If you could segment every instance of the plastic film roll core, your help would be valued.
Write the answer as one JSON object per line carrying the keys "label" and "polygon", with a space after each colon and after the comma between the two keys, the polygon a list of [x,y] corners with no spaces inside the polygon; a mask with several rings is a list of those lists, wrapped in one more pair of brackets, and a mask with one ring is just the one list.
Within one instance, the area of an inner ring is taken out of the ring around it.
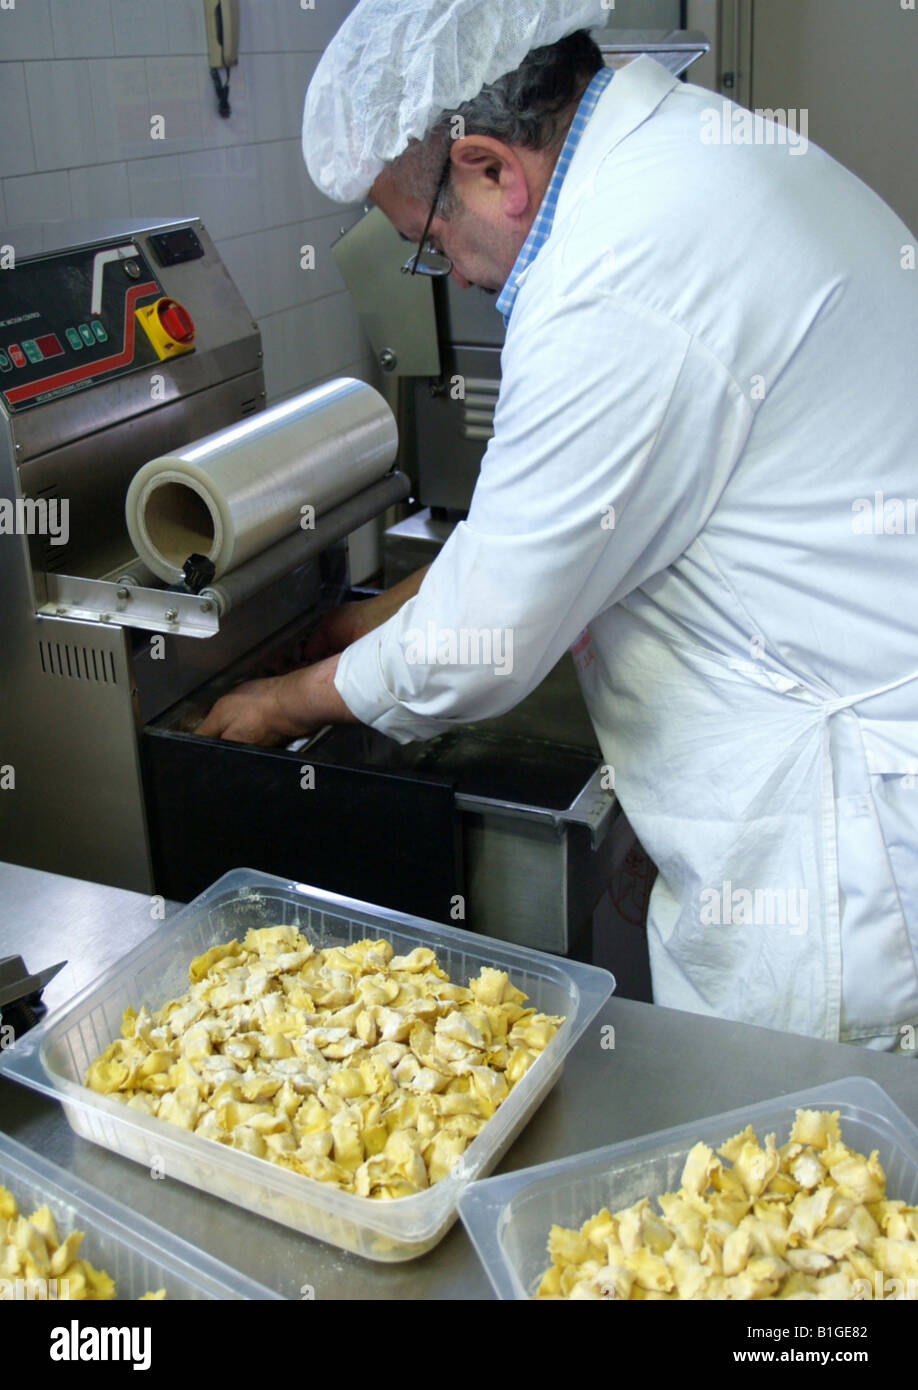
{"label": "plastic film roll core", "polygon": [[214,563],[216,579],[269,547],[386,475],[395,459],[398,441],[394,416],[382,396],[363,382],[343,377],[299,395],[193,443],[178,452],[149,461],[133,477],[126,498],[126,525],[139,558],[164,582],[175,585],[183,581],[183,565],[192,553],[204,555]]}

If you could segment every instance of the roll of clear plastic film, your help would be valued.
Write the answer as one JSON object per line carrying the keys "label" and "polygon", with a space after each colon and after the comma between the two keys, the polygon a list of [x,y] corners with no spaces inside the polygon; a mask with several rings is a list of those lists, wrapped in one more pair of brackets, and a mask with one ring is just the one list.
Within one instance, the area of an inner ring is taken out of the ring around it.
{"label": "roll of clear plastic film", "polygon": [[126,496],[126,522],[136,553],[155,575],[171,585],[183,582],[185,562],[195,553],[210,559],[217,579],[301,528],[308,530],[313,520],[388,474],[397,452],[397,428],[391,409],[380,394],[361,381],[342,377],[290,399],[191,444],[176,453],[152,459],[135,474]]}

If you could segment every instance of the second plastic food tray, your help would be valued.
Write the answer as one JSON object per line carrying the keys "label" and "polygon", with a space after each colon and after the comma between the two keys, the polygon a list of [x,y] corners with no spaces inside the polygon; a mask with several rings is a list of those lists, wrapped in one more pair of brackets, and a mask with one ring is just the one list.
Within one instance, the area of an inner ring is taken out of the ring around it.
{"label": "second plastic food tray", "polygon": [[[565,1057],[615,986],[609,972],[366,904],[242,868],[225,875],[132,954],[118,962],[65,1009],[16,1043],[0,1062],[4,1073],[61,1101],[69,1122],[77,1134],[148,1166],[156,1158],[170,1176],[312,1236],[377,1261],[400,1261],[421,1255],[438,1243],[456,1218],[458,1194],[471,1179],[489,1173],[559,1078]],[[369,936],[386,938],[402,954],[421,944],[432,948],[453,982],[465,984],[486,965],[505,970],[538,1011],[565,1016],[565,1023],[446,1177],[421,1193],[391,1201],[361,1198],[143,1114],[82,1085],[88,1065],[119,1035],[123,1009],[144,1004],[152,1011],[188,990],[188,965],[197,954],[244,934],[248,928],[291,923],[318,948],[348,944]]]}
{"label": "second plastic food tray", "polygon": [[779,1146],[787,1141],[797,1108],[839,1111],[843,1142],[866,1155],[876,1148],[886,1172],[888,1196],[918,1204],[918,1129],[874,1081],[854,1076],[613,1145],[476,1183],[461,1195],[460,1213],[495,1290],[504,1299],[531,1299],[551,1261],[546,1248],[552,1224],[575,1230],[605,1206],[613,1213],[638,1201],[678,1189],[687,1152],[700,1140],[715,1148],[751,1123],[760,1141],[775,1131]]}
{"label": "second plastic food tray", "polygon": [[[78,1255],[106,1271],[115,1282],[115,1299],[137,1300],[147,1293],[164,1289],[167,1300],[233,1299],[278,1300],[280,1295],[233,1270],[169,1232],[158,1227],[7,1136],[0,1134],[0,1183],[14,1195],[21,1216],[29,1217],[39,1206],[48,1205],[62,1239],[76,1229],[85,1233]],[[15,1288],[6,1295],[16,1297]]]}

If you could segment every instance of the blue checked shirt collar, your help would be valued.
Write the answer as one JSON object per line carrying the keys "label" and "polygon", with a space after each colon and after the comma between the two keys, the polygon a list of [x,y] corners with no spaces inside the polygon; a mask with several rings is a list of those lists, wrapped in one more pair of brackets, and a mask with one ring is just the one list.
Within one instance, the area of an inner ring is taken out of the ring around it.
{"label": "blue checked shirt collar", "polygon": [[613,79],[613,69],[603,68],[594,75],[584,93],[553,171],[552,176],[540,207],[526,240],[496,303],[506,325],[509,321],[519,290],[523,274],[532,263],[551,233],[561,187],[582,135],[602,93]]}

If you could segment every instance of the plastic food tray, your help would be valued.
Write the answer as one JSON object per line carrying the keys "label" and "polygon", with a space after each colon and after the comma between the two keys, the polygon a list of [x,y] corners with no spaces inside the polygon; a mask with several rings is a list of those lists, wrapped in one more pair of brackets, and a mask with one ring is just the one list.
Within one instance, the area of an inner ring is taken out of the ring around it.
{"label": "plastic food tray", "polygon": [[46,1204],[50,1209],[62,1239],[75,1229],[85,1232],[78,1254],[97,1268],[102,1268],[114,1279],[116,1299],[133,1300],[164,1287],[167,1300],[233,1299],[278,1300],[281,1295],[251,1280],[153,1224],[8,1137],[0,1133],[0,1183],[11,1191],[23,1216]]}
{"label": "plastic food tray", "polygon": [[[422,1255],[443,1237],[456,1218],[458,1193],[474,1178],[490,1171],[560,1076],[565,1057],[615,986],[610,973],[249,870],[237,869],[223,876],[131,955],[118,962],[65,1009],[20,1039],[0,1059],[0,1068],[11,1077],[61,1101],[68,1121],[77,1134],[148,1166],[156,1159],[168,1175],[300,1231],[376,1261],[401,1261]],[[565,1023],[446,1177],[418,1195],[387,1201],[358,1197],[138,1112],[81,1084],[88,1066],[119,1033],[123,1009],[146,1004],[151,1011],[188,990],[188,964],[199,953],[244,934],[247,929],[290,922],[319,949],[371,937],[388,939],[399,954],[423,944],[432,948],[452,981],[464,984],[485,965],[504,969],[540,1012],[565,1016]]]}
{"label": "plastic food tray", "polygon": [[760,1141],[774,1131],[779,1145],[787,1141],[798,1107],[839,1111],[843,1142],[866,1155],[876,1148],[887,1174],[887,1194],[918,1205],[918,1129],[873,1080],[854,1076],[609,1146],[473,1184],[460,1198],[460,1214],[498,1297],[505,1299],[531,1299],[551,1262],[546,1247],[552,1224],[576,1229],[605,1206],[612,1212],[679,1187],[682,1169],[689,1151],[700,1139],[715,1148],[751,1122]]}

